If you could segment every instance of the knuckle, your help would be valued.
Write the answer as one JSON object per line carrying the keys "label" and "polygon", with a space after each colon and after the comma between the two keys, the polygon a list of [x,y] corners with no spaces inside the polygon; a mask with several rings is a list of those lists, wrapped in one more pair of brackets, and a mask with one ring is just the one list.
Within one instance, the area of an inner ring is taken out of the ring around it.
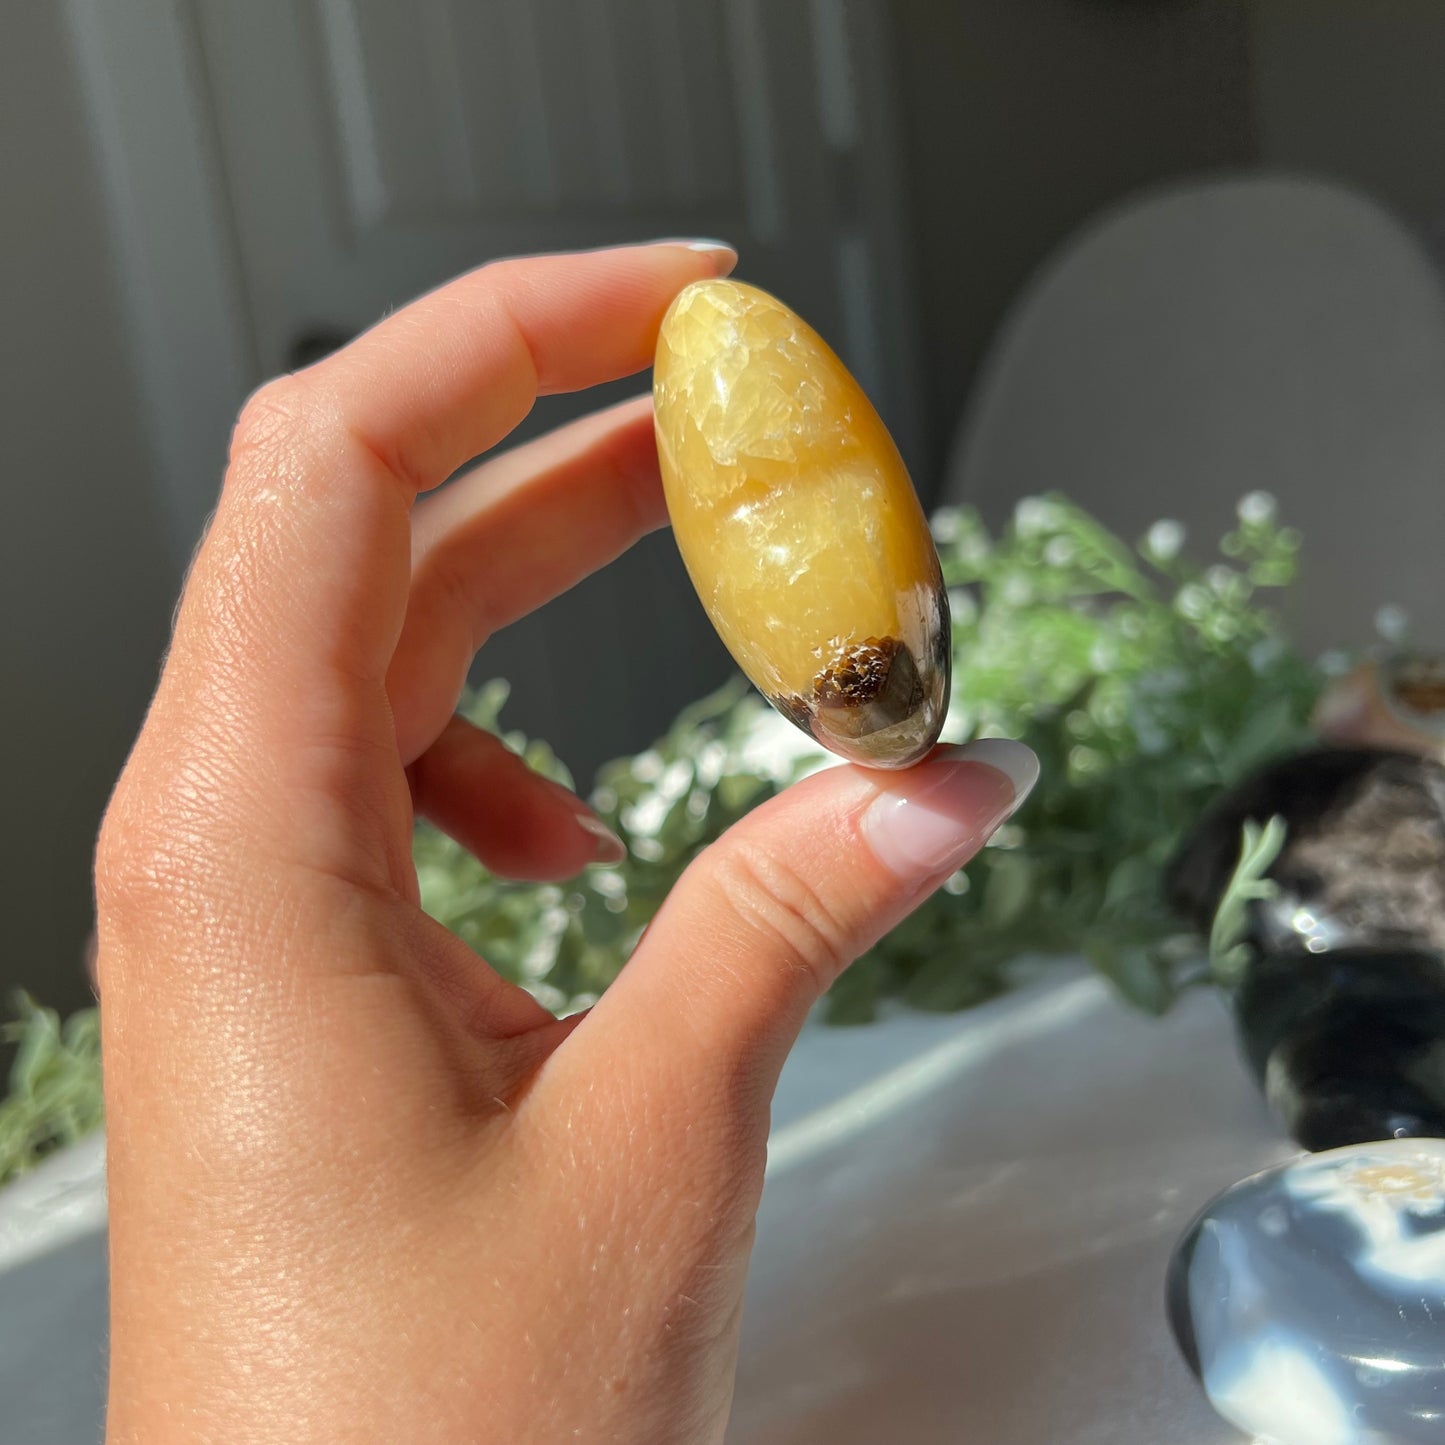
{"label": "knuckle", "polygon": [[312,446],[331,422],[309,379],[288,374],[271,380],[252,393],[243,405],[232,432],[227,473],[229,486],[258,470],[270,475],[298,452]]}
{"label": "knuckle", "polygon": [[373,433],[338,401],[336,389],[322,379],[329,371],[286,374],[265,383],[245,401],[232,433],[227,479],[231,486],[254,475],[270,481],[287,472],[305,470],[309,464],[343,454],[364,456],[396,480],[408,499],[436,483],[425,459],[436,443],[423,425],[410,438],[388,440]]}
{"label": "knuckle", "polygon": [[97,912],[104,914],[113,911],[123,903],[128,887],[123,825],[117,820],[116,809],[113,804],[105,816],[96,843],[93,866]]}
{"label": "knuckle", "polygon": [[719,859],[719,883],[731,907],[768,955],[779,960],[785,969],[798,974],[819,994],[827,989],[852,958],[851,942],[854,930],[838,905],[823,894],[804,874],[776,852],[747,841],[736,840]]}
{"label": "knuckle", "polygon": [[494,609],[487,569],[469,565],[461,550],[442,545],[434,549],[416,573],[412,605],[420,610],[429,602],[434,604],[433,618],[458,619],[467,629],[469,653],[475,653],[486,639]]}
{"label": "knuckle", "polygon": [[116,928],[153,915],[165,895],[164,879],[169,871],[163,864],[161,850],[153,837],[154,830],[142,824],[133,805],[119,793],[106,813],[98,836],[94,864],[94,876],[97,916],[102,928]]}
{"label": "knuckle", "polygon": [[[190,910],[212,873],[211,860],[223,831],[219,784],[212,769],[186,766],[170,759],[145,758],[144,738],[141,751],[122,776],[103,818],[94,854],[94,879],[97,916],[102,925],[118,931],[150,927],[160,917]],[[162,781],[155,780],[157,761],[164,764]]]}
{"label": "knuckle", "polygon": [[300,388],[293,377],[283,376],[267,381],[249,396],[242,406],[232,436],[232,454],[260,449],[268,449],[292,436],[301,424],[305,410]]}

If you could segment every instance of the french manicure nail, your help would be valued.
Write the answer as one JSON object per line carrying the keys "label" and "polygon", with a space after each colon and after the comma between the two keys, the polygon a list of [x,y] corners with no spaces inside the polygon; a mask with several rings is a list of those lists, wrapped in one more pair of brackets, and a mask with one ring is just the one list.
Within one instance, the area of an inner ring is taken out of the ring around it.
{"label": "french manicure nail", "polygon": [[1026,745],[1007,739],[985,739],[939,750],[930,760],[900,776],[899,780],[870,804],[862,817],[862,832],[880,861],[899,877],[922,880],[960,867],[1024,801],[1040,776],[1037,757]]}
{"label": "french manicure nail", "polygon": [[605,825],[600,819],[589,813],[578,813],[577,818],[578,826],[597,841],[593,862],[603,865],[615,865],[627,858],[627,849],[621,838]]}
{"label": "french manicure nail", "polygon": [[728,242],[712,238],[664,238],[652,244],[681,246],[694,252],[707,255],[712,259],[716,276],[724,277],[731,273],[738,261],[738,250]]}

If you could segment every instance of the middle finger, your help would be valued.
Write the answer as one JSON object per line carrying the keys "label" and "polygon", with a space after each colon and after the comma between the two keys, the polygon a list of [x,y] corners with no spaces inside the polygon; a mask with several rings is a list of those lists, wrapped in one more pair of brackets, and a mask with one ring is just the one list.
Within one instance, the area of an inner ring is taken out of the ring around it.
{"label": "middle finger", "polygon": [[486,462],[421,503],[414,512],[412,577],[404,625],[386,682],[404,765],[412,763],[440,736],[454,710],[472,660],[489,635],[547,602],[621,554],[642,536],[667,522],[658,468],[650,398],[642,397],[583,419]]}

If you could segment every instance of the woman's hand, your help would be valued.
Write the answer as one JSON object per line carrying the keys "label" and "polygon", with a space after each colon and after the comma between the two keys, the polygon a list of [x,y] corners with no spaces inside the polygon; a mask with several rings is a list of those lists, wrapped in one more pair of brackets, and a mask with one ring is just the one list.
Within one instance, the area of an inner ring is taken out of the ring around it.
{"label": "woman's hand", "polygon": [[582,803],[452,714],[469,662],[489,634],[544,602],[666,522],[646,401],[615,408],[484,464],[420,505],[414,499],[504,438],[542,393],[583,388],[646,367],[664,308],[683,285],[731,266],[726,249],[660,245],[492,264],[410,305],[325,362],[262,388],[240,417],[219,509],[188,579],[158,694],[106,817],[96,862],[112,1212],[111,1442],[685,1442],[719,1439],[728,1411],[742,1293],[775,1078],[808,1009],[842,968],[978,849],[1030,781],[1031,755],[1011,744],[985,744],[978,762],[949,749],[901,777],[830,769],[758,809],[692,865],[613,988],[584,1019],[556,1020],[420,911],[410,852],[413,812],[427,815],[503,874],[564,877],[620,847]]}

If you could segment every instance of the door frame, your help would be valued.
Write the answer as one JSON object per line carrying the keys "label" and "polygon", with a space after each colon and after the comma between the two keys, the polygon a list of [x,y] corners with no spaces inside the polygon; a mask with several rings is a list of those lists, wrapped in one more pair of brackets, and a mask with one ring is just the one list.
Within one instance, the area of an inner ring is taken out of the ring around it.
{"label": "door frame", "polygon": [[185,567],[213,507],[224,463],[224,445],[240,402],[255,384],[257,370],[247,331],[243,278],[231,238],[223,171],[206,96],[204,61],[191,7],[185,0],[63,0],[67,29],[74,52],[116,257],[127,336],[145,413],[143,421],[157,469],[170,554],[178,569]]}

